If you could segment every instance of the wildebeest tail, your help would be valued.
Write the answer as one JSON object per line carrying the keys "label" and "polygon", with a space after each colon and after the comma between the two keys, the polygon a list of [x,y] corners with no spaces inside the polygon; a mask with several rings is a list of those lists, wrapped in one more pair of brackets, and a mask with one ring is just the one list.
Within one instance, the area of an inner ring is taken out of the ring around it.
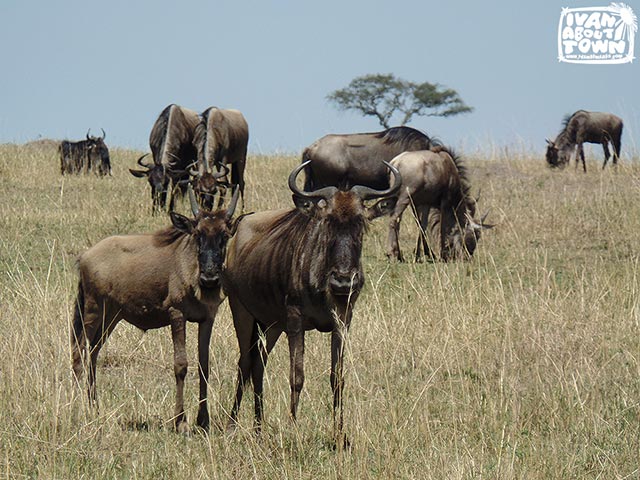
{"label": "wildebeest tail", "polygon": [[78,287],[78,292],[74,307],[74,316],[71,334],[71,344],[73,368],[77,378],[80,374],[82,369],[82,364],[85,348],[84,322],[83,321],[85,298],[82,283],[80,280]]}

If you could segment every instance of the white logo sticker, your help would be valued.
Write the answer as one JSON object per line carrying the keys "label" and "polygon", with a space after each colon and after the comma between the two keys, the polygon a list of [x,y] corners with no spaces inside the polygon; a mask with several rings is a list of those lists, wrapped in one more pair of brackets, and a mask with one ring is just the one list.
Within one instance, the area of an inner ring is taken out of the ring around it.
{"label": "white logo sticker", "polygon": [[612,64],[631,63],[634,58],[634,39],[638,28],[636,16],[631,8],[623,3],[612,3],[606,7],[562,8],[558,31],[558,58],[560,62],[590,64]]}

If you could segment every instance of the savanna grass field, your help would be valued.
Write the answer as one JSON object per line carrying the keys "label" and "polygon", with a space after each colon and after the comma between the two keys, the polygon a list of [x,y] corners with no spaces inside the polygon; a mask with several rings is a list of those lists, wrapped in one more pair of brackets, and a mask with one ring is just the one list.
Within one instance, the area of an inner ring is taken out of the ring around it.
{"label": "savanna grass field", "polygon": [[[84,388],[73,383],[70,360],[70,329],[77,286],[76,256],[107,235],[155,231],[171,223],[167,215],[151,216],[149,186],[127,172],[141,152],[112,148],[113,177],[61,176],[55,144],[0,145],[0,478],[99,479],[219,478],[438,479],[619,479],[640,477],[640,162],[624,152],[619,168],[601,171],[601,150],[588,154],[588,174],[570,167],[561,172],[548,169],[541,155],[515,150],[465,156],[474,192],[481,190],[480,211],[491,210],[487,221],[497,226],[484,233],[472,261],[453,263],[389,263],[384,255],[388,220],[376,219],[365,236],[363,257],[366,285],[356,305],[345,354],[345,430],[352,444],[348,450],[333,450],[332,435],[329,335],[311,331],[306,337],[305,380],[296,425],[289,420],[288,347],[283,335],[270,357],[265,379],[265,423],[261,437],[253,434],[253,391],[247,390],[235,435],[224,431],[235,388],[238,349],[227,303],[222,306],[212,334],[209,405],[212,421],[210,432],[179,435],[172,429],[175,387],[170,329],[142,332],[122,321],[101,351],[97,369],[98,411],[89,407]],[[285,179],[300,157],[294,156],[248,156],[245,212],[293,206]],[[184,400],[191,426],[197,410],[197,328],[190,323],[186,342],[190,361]],[[417,228],[409,210],[402,222],[401,248],[411,261]],[[178,202],[179,212],[188,213],[188,202]]]}

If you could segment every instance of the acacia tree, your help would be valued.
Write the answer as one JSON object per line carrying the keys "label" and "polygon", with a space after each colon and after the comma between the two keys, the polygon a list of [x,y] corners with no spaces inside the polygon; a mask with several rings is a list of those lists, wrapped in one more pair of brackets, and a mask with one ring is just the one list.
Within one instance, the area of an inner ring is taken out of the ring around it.
{"label": "acacia tree", "polygon": [[414,115],[423,116],[440,116],[445,117],[473,111],[472,107],[467,106],[455,90],[440,85],[427,82],[421,83],[416,83],[397,78],[392,74],[370,74],[354,78],[346,88],[337,90],[328,95],[327,99],[343,110],[355,110],[366,116],[375,116],[384,128],[390,128],[390,120],[397,112],[403,116],[400,125],[406,125]]}

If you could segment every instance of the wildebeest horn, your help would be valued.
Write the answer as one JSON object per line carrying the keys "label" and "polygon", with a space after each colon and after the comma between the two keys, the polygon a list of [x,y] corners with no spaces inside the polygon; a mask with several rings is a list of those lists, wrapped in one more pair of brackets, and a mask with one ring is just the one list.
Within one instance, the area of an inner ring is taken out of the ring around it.
{"label": "wildebeest horn", "polygon": [[90,140],[90,127],[86,135],[86,139],[89,140]]}
{"label": "wildebeest horn", "polygon": [[481,188],[480,190],[479,188],[478,193],[475,199],[475,202],[478,203],[480,199],[481,193]]}
{"label": "wildebeest horn", "polygon": [[548,144],[553,146],[554,144],[554,142],[550,140],[547,137],[545,140]]}
{"label": "wildebeest horn", "polygon": [[200,211],[199,206],[197,201],[192,187],[190,183],[189,183],[187,187],[188,194],[190,202],[192,212],[195,218],[196,217],[197,217]]}
{"label": "wildebeest horn", "polygon": [[220,166],[223,170],[223,172],[219,172],[213,173],[214,178],[219,179],[217,178],[221,178],[229,174],[229,168],[225,165],[220,163],[219,168]]}
{"label": "wildebeest horn", "polygon": [[143,163],[142,160],[149,154],[147,153],[143,155],[137,160],[138,165],[139,165],[142,167],[149,169],[151,168],[151,165],[147,163]]}
{"label": "wildebeest horn", "polygon": [[227,209],[226,216],[227,220],[232,218],[236,208],[238,202],[240,191],[239,185],[234,186],[234,191],[232,197],[232,198]]}
{"label": "wildebeest horn", "polygon": [[400,189],[402,182],[402,178],[399,171],[394,166],[384,160],[383,163],[390,169],[393,174],[394,178],[393,186],[391,186],[385,190],[378,190],[362,185],[356,185],[351,188],[351,191],[355,193],[364,200],[369,200],[377,198],[388,197],[393,195]]}
{"label": "wildebeest horn", "polygon": [[106,137],[106,134],[103,128],[101,128],[103,134],[102,139],[103,141]]}
{"label": "wildebeest horn", "polygon": [[304,198],[314,198],[321,197],[327,199],[331,197],[338,189],[334,186],[330,186],[326,187],[310,192],[306,192],[299,190],[296,184],[296,179],[301,170],[309,164],[312,160],[307,160],[294,169],[289,176],[288,183],[290,189],[294,194]]}

